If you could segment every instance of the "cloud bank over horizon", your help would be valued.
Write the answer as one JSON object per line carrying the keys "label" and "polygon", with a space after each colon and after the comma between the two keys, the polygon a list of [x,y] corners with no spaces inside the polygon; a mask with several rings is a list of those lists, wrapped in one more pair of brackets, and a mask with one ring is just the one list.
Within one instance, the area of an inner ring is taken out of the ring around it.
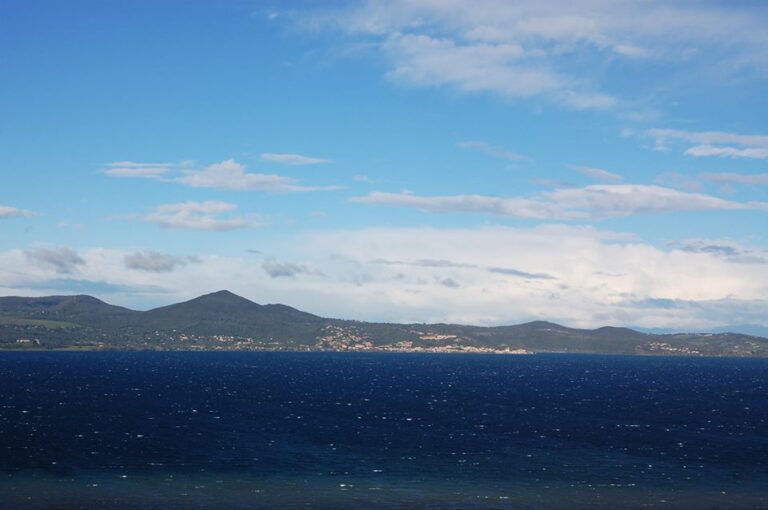
{"label": "cloud bank over horizon", "polygon": [[[133,305],[148,297],[157,305],[185,300],[223,287],[260,303],[282,302],[319,315],[372,321],[417,322],[449,322],[484,325],[499,325],[546,319],[577,327],[624,325],[651,328],[705,329],[734,324],[760,323],[768,310],[768,251],[751,249],[726,241],[692,239],[664,250],[647,244],[630,234],[587,227],[548,224],[525,228],[490,226],[479,228],[380,228],[311,232],[287,239],[282,249],[294,254],[289,262],[272,253],[231,256],[188,255],[95,248],[76,251],[66,247],[0,251],[0,292],[39,295],[60,289],[62,275],[72,275],[81,289],[90,285],[94,294],[118,304]],[[445,258],[432,260],[437,245]],[[562,252],[571,254],[564,266]]]}

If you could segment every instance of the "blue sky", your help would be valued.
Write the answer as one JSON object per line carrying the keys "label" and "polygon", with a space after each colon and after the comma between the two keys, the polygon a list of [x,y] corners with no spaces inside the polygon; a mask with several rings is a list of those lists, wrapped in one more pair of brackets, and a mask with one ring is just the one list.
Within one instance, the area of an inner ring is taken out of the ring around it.
{"label": "blue sky", "polygon": [[544,318],[584,327],[608,324],[687,329],[746,324],[768,325],[768,126],[768,8],[757,2],[549,0],[533,4],[492,0],[434,2],[426,0],[315,2],[226,1],[222,2],[8,1],[0,8],[0,295],[90,293],[115,303],[145,309],[226,287],[258,302],[282,302],[327,316],[394,321],[455,321],[494,325]]}

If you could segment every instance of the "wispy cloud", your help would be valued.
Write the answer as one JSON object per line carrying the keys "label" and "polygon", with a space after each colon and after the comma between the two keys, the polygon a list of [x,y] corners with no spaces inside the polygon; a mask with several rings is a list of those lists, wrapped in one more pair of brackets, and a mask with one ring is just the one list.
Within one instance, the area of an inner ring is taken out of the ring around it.
{"label": "wispy cloud", "polygon": [[327,163],[331,163],[331,160],[321,158],[304,156],[304,155],[285,153],[263,153],[259,156],[262,160],[274,163],[289,165],[310,165]]}
{"label": "wispy cloud", "polygon": [[469,150],[477,151],[492,157],[509,160],[510,161],[527,161],[529,158],[518,153],[497,147],[482,141],[463,141],[456,144],[458,148]]}
{"label": "wispy cloud", "polygon": [[437,86],[448,86],[467,93],[489,93],[511,98],[524,98],[546,94],[561,104],[576,109],[607,109],[616,105],[618,100],[608,95],[596,92],[569,89],[568,80],[545,65],[531,65],[529,54],[519,44],[511,42],[507,43],[467,42],[421,34],[403,34],[398,32],[389,35],[382,43],[382,47],[394,66],[386,75],[392,81],[420,87]]}
{"label": "wispy cloud", "polygon": [[153,212],[144,216],[144,220],[164,228],[209,231],[225,231],[248,228],[253,228],[264,224],[257,218],[248,218],[241,216],[232,216],[226,215],[237,208],[235,204],[217,201],[193,202],[187,202],[161,205],[155,208]]}
{"label": "wispy cloud", "polygon": [[31,211],[10,206],[6,206],[0,205],[0,219],[14,218],[19,217],[28,217],[36,215]]}
{"label": "wispy cloud", "polygon": [[80,267],[85,265],[86,261],[75,251],[67,247],[50,248],[42,247],[27,249],[24,253],[27,259],[41,265],[52,269],[59,274],[71,274],[76,272]]}
{"label": "wispy cloud", "polygon": [[[705,2],[669,2],[661,0],[627,0],[622,2],[549,0],[534,2],[514,2],[495,0],[454,1],[414,0],[368,0],[325,9],[317,9],[290,17],[312,30],[333,29],[377,52],[388,64],[387,77],[396,82],[417,87],[446,87],[463,93],[487,93],[509,98],[542,97],[566,107],[581,109],[611,109],[624,103],[606,90],[614,61],[632,61],[635,67],[658,61],[673,62],[688,68],[717,69],[721,75],[743,71],[763,72],[768,64],[766,12],[741,4]],[[574,66],[575,60],[585,65]]]}
{"label": "wispy cloud", "polygon": [[768,210],[768,202],[735,202],[704,194],[683,192],[659,186],[631,184],[608,185],[604,184],[579,188],[559,189],[526,197],[496,197],[484,195],[419,196],[414,194],[375,192],[351,200],[362,203],[415,208],[431,212],[466,212],[490,214],[527,219],[548,220],[585,220],[627,216],[640,213],[657,213],[673,211],[718,210]]}

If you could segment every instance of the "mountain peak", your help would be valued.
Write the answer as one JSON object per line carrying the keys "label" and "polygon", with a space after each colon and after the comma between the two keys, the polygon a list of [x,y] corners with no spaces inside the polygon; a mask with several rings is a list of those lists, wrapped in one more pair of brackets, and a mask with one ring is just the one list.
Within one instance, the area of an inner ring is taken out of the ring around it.
{"label": "mountain peak", "polygon": [[212,293],[205,294],[191,300],[190,302],[199,302],[232,305],[255,305],[255,303],[228,290],[220,290]]}
{"label": "mountain peak", "polygon": [[199,296],[202,297],[218,297],[233,298],[246,299],[226,289],[221,290]]}

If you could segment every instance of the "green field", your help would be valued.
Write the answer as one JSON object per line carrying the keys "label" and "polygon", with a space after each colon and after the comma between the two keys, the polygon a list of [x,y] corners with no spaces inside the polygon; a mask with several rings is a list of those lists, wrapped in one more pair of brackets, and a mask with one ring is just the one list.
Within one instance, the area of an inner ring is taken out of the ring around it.
{"label": "green field", "polygon": [[61,321],[34,319],[29,319],[21,317],[4,315],[0,314],[0,325],[38,326],[53,329],[65,329],[82,327],[79,325],[74,323]]}

